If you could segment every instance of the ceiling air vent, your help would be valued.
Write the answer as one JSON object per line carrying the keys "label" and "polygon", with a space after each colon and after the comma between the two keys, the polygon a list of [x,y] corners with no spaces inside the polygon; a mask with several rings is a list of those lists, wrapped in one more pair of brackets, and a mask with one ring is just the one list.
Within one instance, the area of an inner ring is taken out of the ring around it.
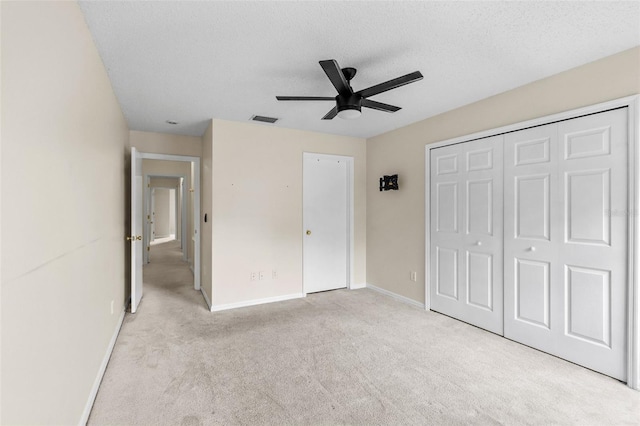
{"label": "ceiling air vent", "polygon": [[278,119],[278,118],[269,117],[257,115],[253,115],[250,120],[259,122],[270,123],[272,124],[279,120]]}

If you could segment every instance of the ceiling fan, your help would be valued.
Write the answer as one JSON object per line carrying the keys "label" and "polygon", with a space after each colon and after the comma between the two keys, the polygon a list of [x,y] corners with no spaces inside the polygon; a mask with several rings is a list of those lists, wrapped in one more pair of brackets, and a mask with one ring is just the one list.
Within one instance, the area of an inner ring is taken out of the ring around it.
{"label": "ceiling fan", "polygon": [[336,101],[336,106],[327,113],[322,119],[327,120],[333,119],[336,116],[347,119],[360,117],[361,113],[361,107],[365,107],[387,112],[396,112],[402,108],[371,100],[367,98],[384,92],[422,79],[423,75],[418,71],[354,92],[350,84],[357,71],[355,68],[347,67],[341,69],[336,60],[324,60],[319,62],[324,71],[331,82],[338,92],[338,96],[332,97],[300,96],[276,96],[277,100],[282,101]]}

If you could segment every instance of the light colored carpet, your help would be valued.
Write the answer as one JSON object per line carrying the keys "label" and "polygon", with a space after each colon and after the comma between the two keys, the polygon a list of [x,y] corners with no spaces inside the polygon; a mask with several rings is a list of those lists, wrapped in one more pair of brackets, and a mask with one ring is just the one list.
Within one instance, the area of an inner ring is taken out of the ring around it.
{"label": "light colored carpet", "polygon": [[343,290],[316,294],[301,299],[214,313],[209,313],[200,294],[192,289],[192,277],[177,248],[177,241],[153,247],[153,263],[145,267],[145,295],[138,314],[127,314],[88,424],[200,425],[217,424],[277,425],[298,424],[328,425],[465,424],[554,424],[597,425],[640,424],[640,393],[615,380],[436,313],[427,312],[366,289],[354,291]]}

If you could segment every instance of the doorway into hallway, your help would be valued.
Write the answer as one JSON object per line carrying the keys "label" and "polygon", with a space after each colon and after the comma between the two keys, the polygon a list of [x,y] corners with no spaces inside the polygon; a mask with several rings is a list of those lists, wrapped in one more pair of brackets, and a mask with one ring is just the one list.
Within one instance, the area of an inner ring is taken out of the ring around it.
{"label": "doorway into hallway", "polygon": [[[156,263],[169,262],[163,266],[169,265],[177,258],[182,264],[174,264],[177,269],[191,271],[188,279],[181,278],[181,288],[200,290],[200,163],[200,158],[175,155],[141,153],[132,147],[132,176],[131,183],[132,205],[131,220],[134,237],[128,239],[132,241],[131,260],[131,312],[135,314],[143,298],[145,285],[150,282],[149,272],[157,268],[146,268],[154,254],[159,255]],[[160,244],[150,245],[156,236],[168,240]],[[156,216],[163,223],[155,223]]]}

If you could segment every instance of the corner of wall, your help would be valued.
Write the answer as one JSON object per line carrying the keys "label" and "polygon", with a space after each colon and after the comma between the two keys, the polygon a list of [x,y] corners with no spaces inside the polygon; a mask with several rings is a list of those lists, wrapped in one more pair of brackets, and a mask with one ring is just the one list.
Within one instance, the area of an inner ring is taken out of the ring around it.
{"label": "corner of wall", "polygon": [[[201,289],[210,309],[212,308],[213,294],[213,217],[213,141],[214,120],[211,119],[202,139],[201,191],[201,278]],[[205,214],[207,218],[206,223],[204,220]]]}

